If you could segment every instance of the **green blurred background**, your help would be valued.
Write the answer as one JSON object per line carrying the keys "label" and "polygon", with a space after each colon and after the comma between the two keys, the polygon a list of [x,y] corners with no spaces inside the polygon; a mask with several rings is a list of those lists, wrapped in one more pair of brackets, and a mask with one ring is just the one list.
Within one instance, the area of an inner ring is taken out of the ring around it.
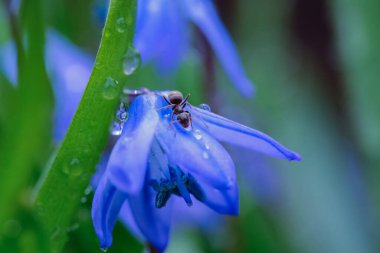
{"label": "green blurred background", "polygon": [[[279,161],[229,147],[236,163],[241,191],[240,217],[222,217],[219,224],[211,227],[175,226],[168,252],[242,252],[357,253],[380,252],[380,84],[377,77],[380,72],[380,31],[378,27],[380,12],[380,0],[355,1],[351,0],[284,1],[276,0],[217,0],[216,4],[223,20],[235,41],[248,75],[256,84],[256,97],[251,100],[241,98],[226,78],[201,34],[195,30],[194,50],[189,53],[186,61],[172,77],[161,77],[149,66],[141,69],[129,79],[128,87],[147,87],[155,89],[179,89],[192,94],[191,104],[205,102],[211,105],[212,110],[265,132],[302,155],[303,161],[299,163]],[[0,160],[0,208],[9,218],[0,222],[0,252],[48,252],[48,242],[55,235],[45,235],[34,215],[29,200],[37,181],[54,150],[51,138],[51,119],[53,101],[43,62],[43,28],[53,27],[65,35],[85,51],[95,54],[99,44],[102,26],[94,12],[100,1],[76,0],[58,1],[38,0],[24,5],[22,16],[23,32],[28,33],[29,49],[24,57],[25,69],[19,85],[37,84],[15,96],[3,74],[0,76]],[[63,252],[99,252],[99,244],[92,228],[90,212],[92,195],[86,197],[71,227],[67,229],[70,239]],[[114,233],[114,243],[109,252],[143,252],[143,247],[118,223]],[[0,43],[4,44],[12,35],[10,19],[4,7],[8,1],[4,0],[0,5]],[[15,181],[9,181],[11,173],[6,164],[23,168]],[[20,106],[11,101],[23,101]]]}

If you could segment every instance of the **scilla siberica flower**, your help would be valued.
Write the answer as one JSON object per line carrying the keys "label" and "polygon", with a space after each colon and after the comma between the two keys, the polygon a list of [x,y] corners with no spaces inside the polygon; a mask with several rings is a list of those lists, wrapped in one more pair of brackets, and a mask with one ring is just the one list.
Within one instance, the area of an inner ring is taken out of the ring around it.
{"label": "scilla siberica flower", "polygon": [[239,92],[247,96],[252,95],[254,90],[251,82],[247,77],[244,71],[234,44],[231,38],[219,17],[215,8],[211,0],[138,0],[138,9],[135,40],[135,46],[141,54],[143,63],[151,61],[155,62],[157,67],[162,70],[169,70],[175,68],[181,61],[188,46],[189,41],[190,23],[195,24],[205,36],[211,45],[220,62],[228,76]]}
{"label": "scilla siberica flower", "polygon": [[[169,92],[148,92],[139,96],[134,100],[129,109],[129,116],[122,133],[111,152],[106,169],[95,192],[92,209],[93,223],[102,248],[109,248],[112,243],[112,230],[119,216],[126,223],[134,234],[141,239],[146,241],[156,249],[162,251],[166,248],[169,236],[171,215],[177,215],[172,213],[173,201],[172,196],[178,196],[190,207],[193,203],[193,198],[219,213],[233,215],[238,215],[238,188],[235,177],[235,169],[234,164],[229,154],[217,140],[238,145],[276,157],[291,160],[300,160],[300,156],[284,147],[273,139],[263,133],[217,115],[207,110],[196,107],[184,102],[178,108],[169,104],[181,102],[169,98]],[[186,121],[191,117],[193,121]]]}
{"label": "scilla siberica flower", "polygon": [[[236,48],[228,32],[221,21],[213,4],[212,0],[138,0],[136,24],[136,32],[134,40],[134,45],[140,53],[143,64],[153,62],[160,73],[165,72],[169,72],[177,67],[182,61],[189,46],[191,29],[190,28],[191,23],[197,26],[207,39],[211,45],[214,51],[230,80],[241,94],[248,96],[252,96],[254,89],[252,83],[247,76],[242,65]],[[98,5],[95,11],[96,15],[99,19],[104,21],[106,16],[104,5]]]}

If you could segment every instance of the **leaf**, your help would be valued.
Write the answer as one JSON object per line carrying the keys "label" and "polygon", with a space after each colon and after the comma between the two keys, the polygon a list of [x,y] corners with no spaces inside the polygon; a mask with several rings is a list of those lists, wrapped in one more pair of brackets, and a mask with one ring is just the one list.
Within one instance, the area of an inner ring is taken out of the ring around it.
{"label": "leaf", "polygon": [[[34,1],[31,3],[28,1],[24,1],[21,8],[23,10],[24,26],[14,28],[25,31],[25,41],[28,46],[28,50],[21,53],[24,57],[19,58],[18,66],[19,82],[16,89],[11,89],[8,83],[2,84],[2,94],[7,97],[8,102],[1,130],[0,153],[0,204],[2,207],[0,210],[0,224],[9,219],[15,210],[21,195],[25,190],[31,180],[33,171],[38,167],[39,162],[46,158],[50,145],[50,133],[46,130],[48,125],[51,124],[52,98],[52,94],[46,73],[43,54],[44,48],[44,29],[41,8],[41,1]],[[23,47],[17,49],[23,51]]]}
{"label": "leaf", "polygon": [[61,252],[67,238],[66,230],[80,205],[81,199],[99,160],[100,155],[104,148],[108,137],[111,120],[119,100],[123,85],[127,79],[123,72],[123,57],[128,49],[132,47],[135,23],[136,5],[136,0],[111,0],[108,14],[99,50],[96,59],[95,65],[85,92],[72,122],[54,161],[37,195],[36,204],[37,211],[48,233],[55,236],[51,242],[53,252]]}

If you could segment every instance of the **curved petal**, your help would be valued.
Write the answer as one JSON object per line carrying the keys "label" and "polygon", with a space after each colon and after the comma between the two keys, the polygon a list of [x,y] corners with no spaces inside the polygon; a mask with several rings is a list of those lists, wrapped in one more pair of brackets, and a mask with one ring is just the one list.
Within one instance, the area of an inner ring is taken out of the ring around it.
{"label": "curved petal", "polygon": [[[213,113],[193,106],[189,111],[195,116],[194,119],[195,124],[203,128],[217,139],[233,144],[245,147],[275,157],[290,160],[294,160],[298,161],[302,159],[298,154],[288,149],[267,135],[263,133]],[[204,126],[205,123],[207,127]]]}
{"label": "curved petal", "polygon": [[235,181],[235,169],[234,164],[230,156],[223,146],[207,133],[200,129],[194,129],[191,131],[187,131],[177,124],[173,124],[168,129],[169,123],[166,119],[160,121],[157,127],[156,136],[162,147],[172,163],[177,165],[182,169],[191,173],[197,178],[203,179],[210,184],[219,188],[229,188]]}
{"label": "curved petal", "polygon": [[219,18],[211,1],[209,0],[184,0],[187,6],[188,13],[193,22],[200,28],[208,39],[227,74],[232,82],[240,93],[246,96],[252,96],[254,92],[254,86],[248,78],[245,73],[237,52],[236,48],[230,36]]}
{"label": "curved petal", "polygon": [[154,134],[158,120],[158,115],[154,105],[156,98],[156,96],[149,94],[136,97],[129,110],[129,117],[124,127],[123,132],[113,149],[108,164],[107,169],[111,182],[120,190],[130,193],[140,191],[143,185],[147,166],[148,158]]}
{"label": "curved petal", "polygon": [[180,3],[176,1],[160,0],[144,0],[138,2],[138,11],[135,40],[135,45],[142,57],[143,63],[146,63],[151,60],[154,60],[157,68],[161,71],[167,72],[174,69],[179,63],[182,58],[183,54],[187,47],[187,27]]}
{"label": "curved petal", "polygon": [[215,211],[221,214],[235,215],[239,215],[239,198],[238,187],[236,182],[228,189],[217,189],[212,187],[204,182],[199,182],[202,187],[205,197],[202,201],[203,203]]}
{"label": "curved petal", "polygon": [[146,241],[145,237],[144,236],[140,230],[136,223],[135,218],[132,213],[132,211],[128,202],[129,201],[125,201],[123,204],[123,205],[119,214],[120,221],[121,220],[124,224],[124,225],[128,227],[128,228],[137,239],[141,241]]}
{"label": "curved petal", "polygon": [[104,176],[96,189],[92,205],[92,217],[95,230],[100,242],[102,248],[107,248],[111,246],[112,242],[112,231],[117,220],[119,212],[126,198],[126,194],[117,190],[109,181],[107,177]]}
{"label": "curved petal", "polygon": [[147,181],[144,188],[137,194],[129,195],[128,198],[130,207],[137,226],[148,242],[154,246],[159,252],[163,252],[167,246],[169,238],[170,230],[171,214],[172,210],[171,201],[169,200],[166,206],[159,209],[154,206],[156,193],[149,185],[148,180]]}

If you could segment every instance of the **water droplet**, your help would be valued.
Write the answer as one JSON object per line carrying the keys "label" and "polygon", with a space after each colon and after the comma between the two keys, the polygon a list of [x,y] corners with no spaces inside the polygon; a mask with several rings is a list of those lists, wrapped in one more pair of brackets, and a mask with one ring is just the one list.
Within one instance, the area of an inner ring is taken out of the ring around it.
{"label": "water droplet", "polygon": [[205,143],[205,147],[208,151],[210,148],[210,147],[208,143]]}
{"label": "water droplet", "polygon": [[106,252],[108,251],[108,248],[101,248],[101,251]]}
{"label": "water droplet", "polygon": [[63,172],[68,175],[73,176],[77,176],[81,175],[83,171],[83,167],[80,164],[80,162],[78,158],[73,158],[67,165],[63,166]]}
{"label": "water droplet", "polygon": [[141,58],[139,53],[134,47],[130,46],[129,47],[124,57],[123,64],[123,70],[125,75],[130,75],[134,73],[136,69],[140,66],[141,62]]}
{"label": "water droplet", "polygon": [[211,111],[211,107],[207,104],[203,103],[199,105],[199,108],[203,109],[201,110]]}
{"label": "water droplet", "polygon": [[117,136],[121,135],[124,125],[124,124],[128,117],[128,112],[127,114],[126,108],[124,103],[121,103],[118,110],[117,111],[115,116],[115,120],[111,128],[111,134],[115,136]]}
{"label": "water droplet", "polygon": [[110,100],[115,98],[118,94],[118,88],[119,84],[117,80],[113,79],[112,77],[107,77],[104,83],[103,93],[103,97]]}
{"label": "water droplet", "polygon": [[208,159],[209,157],[209,156],[208,152],[204,151],[203,152],[203,157],[204,159]]}
{"label": "water droplet", "polygon": [[82,205],[83,204],[87,202],[87,197],[82,197],[81,200]]}
{"label": "water droplet", "polygon": [[126,21],[125,21],[124,17],[119,17],[116,21],[116,30],[120,33],[124,33],[126,31],[127,27]]}
{"label": "water droplet", "polygon": [[93,190],[92,186],[88,186],[85,190],[84,193],[85,195],[89,195]]}
{"label": "water droplet", "polygon": [[199,130],[195,130],[193,133],[193,135],[197,140],[201,140],[202,139],[202,135],[200,131]]}
{"label": "water droplet", "polygon": [[114,122],[111,129],[111,134],[114,136],[120,136],[122,132],[123,128],[123,125],[119,122]]}

